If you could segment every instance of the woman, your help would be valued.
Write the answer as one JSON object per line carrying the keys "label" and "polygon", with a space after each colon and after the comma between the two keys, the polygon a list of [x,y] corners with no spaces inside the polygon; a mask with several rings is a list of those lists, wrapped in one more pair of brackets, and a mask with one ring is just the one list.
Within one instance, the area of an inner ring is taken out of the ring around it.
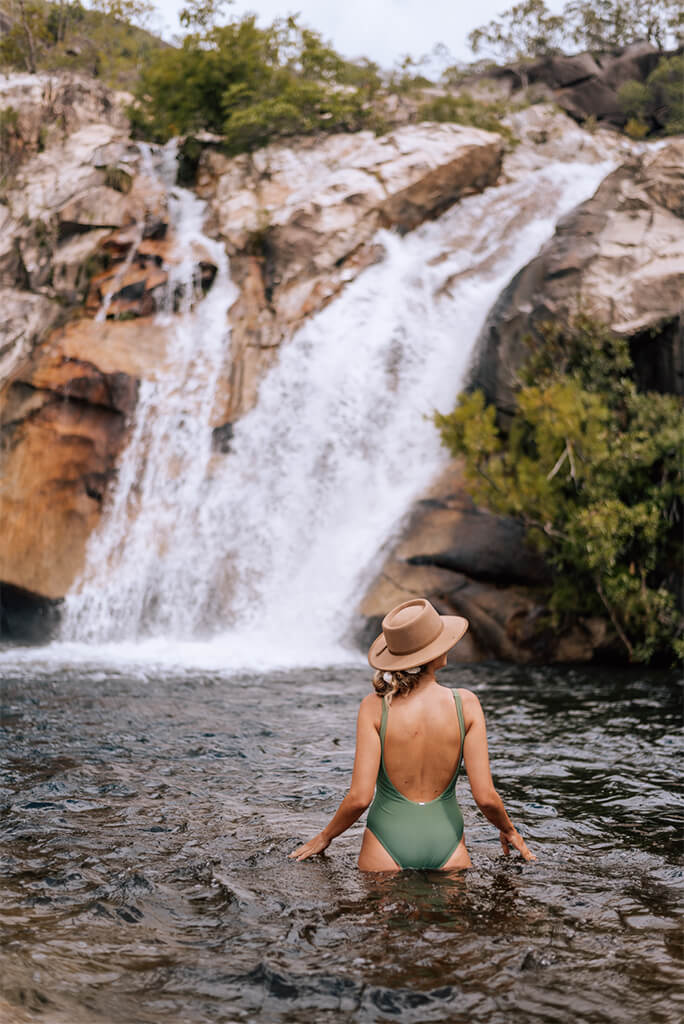
{"label": "woman", "polygon": [[526,861],[536,859],[512,824],[493,785],[490,769],[484,716],[477,696],[467,689],[449,690],[436,683],[435,673],[447,663],[447,652],[461,639],[468,627],[467,620],[458,616],[440,616],[427,599],[415,599],[397,606],[383,619],[382,632],[370,648],[367,660],[377,670],[373,680],[375,692],[363,698],[358,715],[356,749],[351,787],[330,823],[316,836],[289,855],[299,862],[326,849],[332,840],[350,827],[371,804],[357,865],[363,871],[394,871],[406,868],[460,869],[472,866],[463,835],[463,819],[455,794],[455,783],[464,759],[474,799],[485,817],[498,828],[505,855],[514,846]]}

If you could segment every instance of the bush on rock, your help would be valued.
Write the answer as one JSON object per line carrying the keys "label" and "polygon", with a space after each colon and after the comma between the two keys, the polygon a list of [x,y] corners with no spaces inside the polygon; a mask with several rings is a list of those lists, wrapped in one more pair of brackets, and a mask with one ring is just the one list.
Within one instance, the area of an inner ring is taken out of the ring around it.
{"label": "bush on rock", "polygon": [[434,416],[444,444],[455,455],[465,455],[467,484],[474,500],[498,512],[519,518],[528,529],[529,538],[555,570],[550,605],[555,622],[581,615],[607,614],[631,662],[644,662],[684,654],[681,607],[678,598],[682,560],[682,451],[684,427],[680,400],[676,396],[636,391],[627,341],[582,315],[569,325],[543,325],[540,343],[522,371],[516,410],[506,430],[498,422],[495,406],[487,405],[482,392],[462,393],[452,414]]}

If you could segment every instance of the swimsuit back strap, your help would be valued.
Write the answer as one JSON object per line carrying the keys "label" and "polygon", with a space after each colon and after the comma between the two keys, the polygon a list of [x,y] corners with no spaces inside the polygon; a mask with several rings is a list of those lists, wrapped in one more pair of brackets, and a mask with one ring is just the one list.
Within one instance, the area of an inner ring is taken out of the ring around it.
{"label": "swimsuit back strap", "polygon": [[384,746],[387,722],[387,718],[388,712],[387,703],[384,697],[381,697],[382,703],[382,710],[380,730],[381,752],[384,752]]}
{"label": "swimsuit back strap", "polygon": [[463,754],[465,735],[465,728],[462,701],[460,695],[456,689],[452,689],[452,692],[456,706],[459,724],[460,736],[460,752],[457,767],[457,775],[460,769],[463,758]]}

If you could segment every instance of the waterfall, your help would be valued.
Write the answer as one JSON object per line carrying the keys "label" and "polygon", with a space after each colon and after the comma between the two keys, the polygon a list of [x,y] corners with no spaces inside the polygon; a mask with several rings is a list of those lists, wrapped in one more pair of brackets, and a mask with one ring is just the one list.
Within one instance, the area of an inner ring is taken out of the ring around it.
{"label": "waterfall", "polygon": [[328,307],[311,318],[281,350],[279,359],[262,380],[255,408],[236,423],[229,453],[212,456],[210,414],[215,387],[224,370],[228,346],[226,313],[235,296],[224,251],[201,233],[203,204],[187,190],[174,188],[174,230],[180,253],[189,253],[194,241],[211,250],[219,271],[210,292],[201,302],[193,285],[191,258],[174,268],[170,295],[181,284],[187,303],[181,313],[162,312],[172,335],[167,372],[141,386],[135,422],[107,511],[88,548],[86,570],[66,600],[64,638],[101,643],[117,639],[144,640],[157,649],[207,637],[216,656],[228,663],[286,664],[341,656],[340,642],[352,621],[380,551],[447,459],[431,420],[432,410],[452,407],[480,327],[498,294],[549,238],[559,217],[590,196],[610,168],[607,164],[550,164],[518,180],[462,200],[439,219],[402,238],[383,230],[378,236],[385,258],[362,273]]}

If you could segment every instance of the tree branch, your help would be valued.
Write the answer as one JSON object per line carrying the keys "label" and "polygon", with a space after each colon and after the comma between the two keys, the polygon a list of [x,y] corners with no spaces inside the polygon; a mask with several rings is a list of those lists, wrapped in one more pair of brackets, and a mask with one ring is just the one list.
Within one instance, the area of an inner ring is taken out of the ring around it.
{"label": "tree branch", "polygon": [[633,659],[633,648],[618,620],[612,607],[608,602],[602,587],[601,582],[599,577],[595,575],[594,580],[597,592],[602,602],[608,613],[612,623],[615,628],[618,635],[628,651],[629,659],[631,662]]}

